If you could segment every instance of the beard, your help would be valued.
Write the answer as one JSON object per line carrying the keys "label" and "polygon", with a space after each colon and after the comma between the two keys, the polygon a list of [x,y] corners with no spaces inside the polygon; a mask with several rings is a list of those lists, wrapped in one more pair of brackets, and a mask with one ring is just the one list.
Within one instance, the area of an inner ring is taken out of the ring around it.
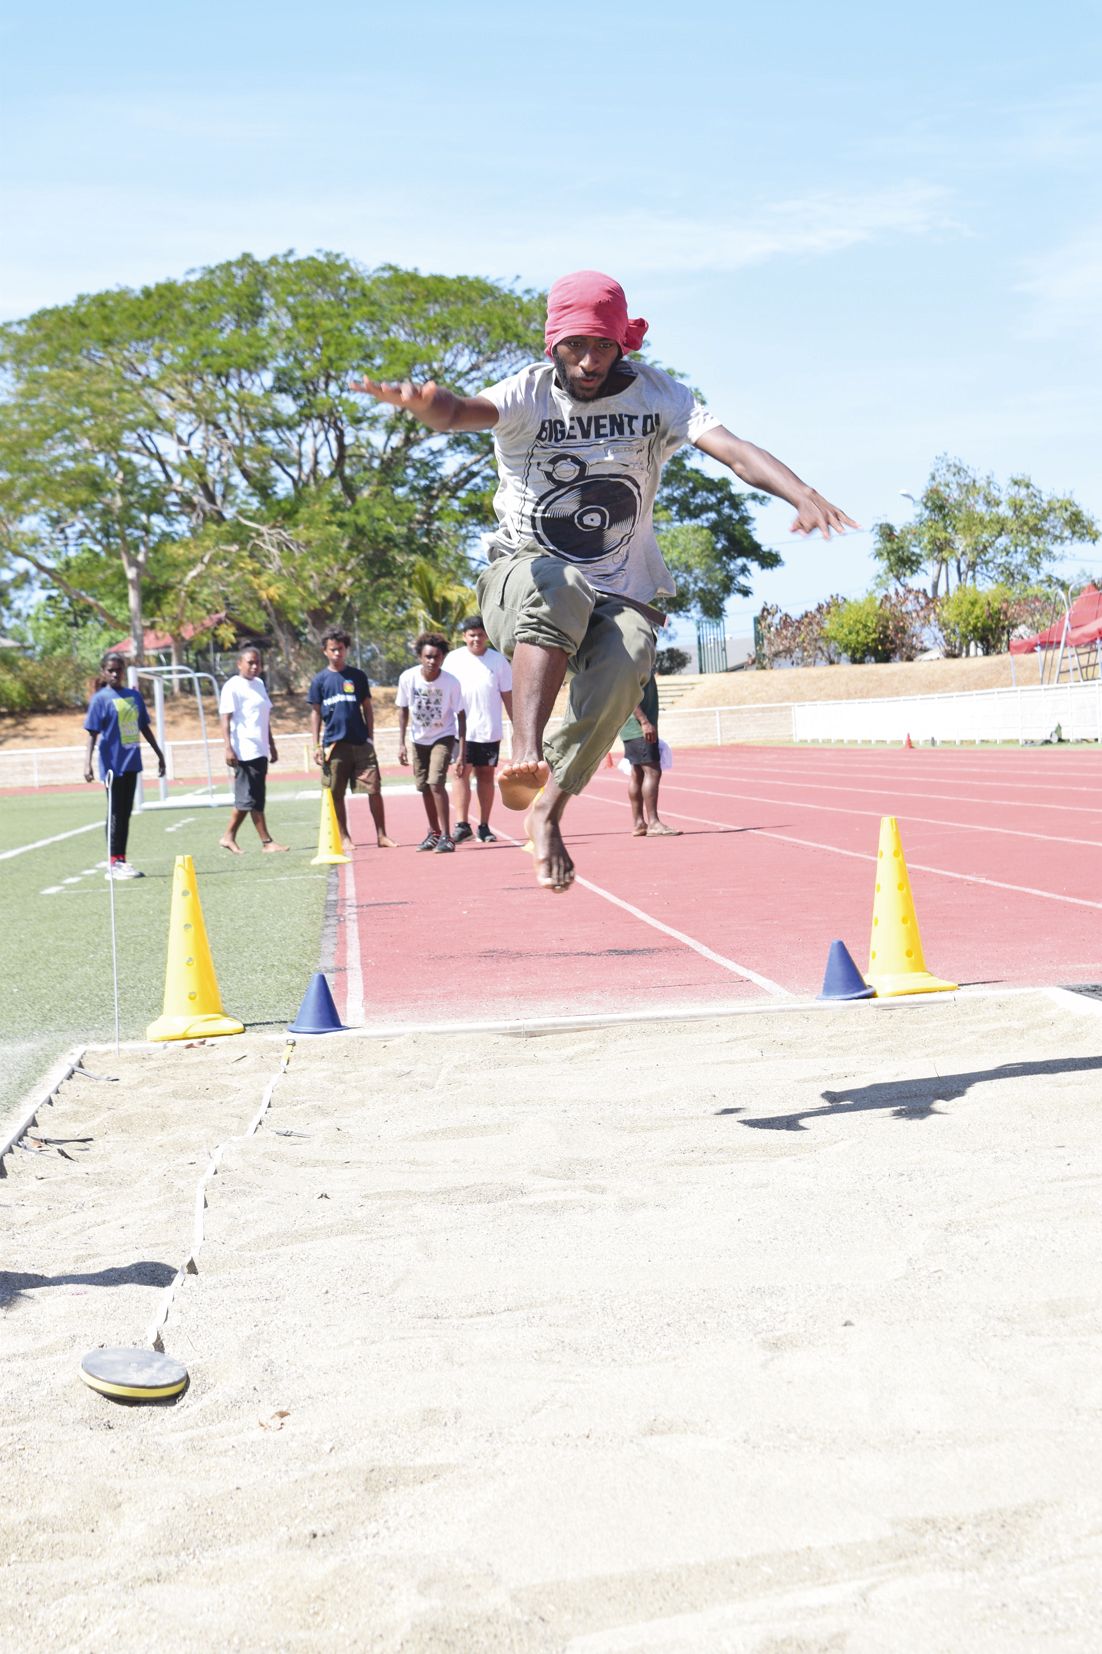
{"label": "beard", "polygon": [[[558,384],[572,399],[589,401],[596,399],[603,394],[608,386],[609,379],[621,358],[593,385],[582,384],[580,377],[572,379],[570,369],[556,348],[551,352]],[[574,370],[577,375],[580,370]]]}

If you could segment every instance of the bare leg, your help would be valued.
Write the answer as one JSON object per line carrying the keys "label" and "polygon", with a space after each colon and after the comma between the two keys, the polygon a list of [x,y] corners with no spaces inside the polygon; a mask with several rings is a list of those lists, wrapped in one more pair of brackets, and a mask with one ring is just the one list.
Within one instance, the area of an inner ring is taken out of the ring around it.
{"label": "bare leg", "polygon": [[230,821],[219,843],[221,847],[235,854],[243,853],[236,841],[236,834],[246,815],[246,811],[234,808],[231,813]]}
{"label": "bare leg", "polygon": [[250,815],[261,841],[261,847],[267,853],[277,853],[287,851],[288,847],[277,842],[272,836],[268,828],[264,812],[259,810],[251,810]]}
{"label": "bare leg", "polygon": [[643,789],[644,810],[647,822],[647,836],[680,836],[680,829],[670,827],[660,820],[658,813],[658,799],[661,776],[661,770],[649,767],[644,770]]}
{"label": "bare leg", "polygon": [[526,818],[525,826],[533,847],[533,854],[537,869],[537,884],[556,893],[566,892],[575,879],[574,865],[562,839],[560,825],[565,808],[571,795],[562,792],[554,778],[550,776],[546,785],[534,801]]}
{"label": "bare leg", "polygon": [[432,790],[426,787],[421,794],[430,832],[436,835],[440,834],[440,824],[437,813],[437,806]]}
{"label": "bare leg", "polygon": [[345,793],[345,787],[342,783],[331,789],[333,803],[342,844],[342,848],[345,853],[350,853],[354,847],[351,837],[347,819]]}
{"label": "bare leg", "polygon": [[384,802],[381,794],[370,794],[369,799],[369,805],[377,837],[377,844],[379,848],[397,848],[396,842],[388,836],[386,831]]}
{"label": "bare leg", "polygon": [[549,782],[549,767],[543,757],[543,734],[566,674],[567,658],[565,651],[543,645],[517,643],[513,655],[513,730],[512,757],[499,769],[498,782],[503,804],[512,810],[525,810],[532,805],[536,793]]}
{"label": "bare leg", "polygon": [[476,772],[477,797],[481,824],[488,826],[495,796],[495,780],[493,768],[489,766],[479,766]]}
{"label": "bare leg", "polygon": [[628,795],[633,821],[633,836],[647,836],[647,823],[644,807],[644,777],[646,773],[642,766],[633,763],[628,786]]}
{"label": "bare leg", "polygon": [[445,836],[450,835],[450,821],[449,802],[447,788],[443,781],[427,789],[425,796],[427,809],[430,793],[434,801],[434,808],[440,824],[439,831]]}
{"label": "bare leg", "polygon": [[471,792],[470,781],[470,768],[466,767],[463,776],[454,775],[452,781],[451,803],[454,809],[457,824],[468,822]]}

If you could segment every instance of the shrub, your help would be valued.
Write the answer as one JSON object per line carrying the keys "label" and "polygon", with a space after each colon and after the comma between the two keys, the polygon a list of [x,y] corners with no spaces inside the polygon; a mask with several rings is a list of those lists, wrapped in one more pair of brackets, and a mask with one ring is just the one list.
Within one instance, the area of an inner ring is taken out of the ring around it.
{"label": "shrub", "polygon": [[854,664],[891,661],[895,653],[892,612],[875,595],[870,594],[864,598],[841,603],[831,612],[824,626],[824,636]]}
{"label": "shrub", "polygon": [[0,658],[0,711],[19,713],[68,709],[85,705],[90,687],[88,668],[70,655],[51,655],[37,660],[18,655],[9,658],[6,651]]}
{"label": "shrub", "polygon": [[674,646],[668,646],[658,650],[656,654],[655,671],[656,675],[674,675],[683,671],[690,665],[691,657],[687,651]]}
{"label": "shrub", "polygon": [[983,655],[1005,651],[1009,646],[1009,636],[1014,623],[1011,612],[1011,594],[1005,586],[999,585],[984,589],[969,585],[961,585],[941,599],[938,609],[938,618],[945,643],[946,654],[956,656],[966,654],[974,644]]}

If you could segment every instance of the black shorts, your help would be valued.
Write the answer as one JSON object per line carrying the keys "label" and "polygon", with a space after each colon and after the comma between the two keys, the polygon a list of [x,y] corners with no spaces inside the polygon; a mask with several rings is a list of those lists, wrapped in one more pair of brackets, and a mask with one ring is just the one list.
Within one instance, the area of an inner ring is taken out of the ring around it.
{"label": "black shorts", "polygon": [[265,807],[266,791],[266,778],[269,760],[265,757],[253,759],[238,759],[234,773],[234,807],[239,810],[250,811],[263,811]]}
{"label": "black shorts", "polygon": [[466,760],[468,765],[474,767],[495,767],[499,761],[500,741],[487,742],[473,741],[468,741],[466,747]]}
{"label": "black shorts", "polygon": [[659,747],[657,743],[651,743],[640,737],[626,740],[623,742],[625,758],[633,765],[661,770]]}

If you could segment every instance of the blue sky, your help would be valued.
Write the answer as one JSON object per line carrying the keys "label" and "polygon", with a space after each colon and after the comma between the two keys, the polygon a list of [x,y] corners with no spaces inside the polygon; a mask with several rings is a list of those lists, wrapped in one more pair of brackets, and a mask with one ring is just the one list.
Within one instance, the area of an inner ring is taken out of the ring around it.
{"label": "blue sky", "polygon": [[790,539],[790,510],[779,503],[758,514],[760,537],[785,553],[785,569],[756,578],[754,598],[731,606],[735,630],[766,600],[797,611],[836,591],[860,596],[873,577],[868,527],[879,518],[904,521],[938,454],[946,451],[1002,479],[1021,471],[1102,516],[1102,7],[1097,3],[889,6],[868,4],[576,4],[529,11],[487,0],[423,1],[386,13],[336,0],[314,11],[300,4],[76,5],[65,2],[0,24],[0,317],[11,318],[101,287],[139,284],[248,251],[333,249],[361,259],[545,285],[568,268],[604,267],[625,283],[632,312],[647,316],[655,355],[688,374],[728,427],[771,449],[864,524],[867,531],[827,545]]}

